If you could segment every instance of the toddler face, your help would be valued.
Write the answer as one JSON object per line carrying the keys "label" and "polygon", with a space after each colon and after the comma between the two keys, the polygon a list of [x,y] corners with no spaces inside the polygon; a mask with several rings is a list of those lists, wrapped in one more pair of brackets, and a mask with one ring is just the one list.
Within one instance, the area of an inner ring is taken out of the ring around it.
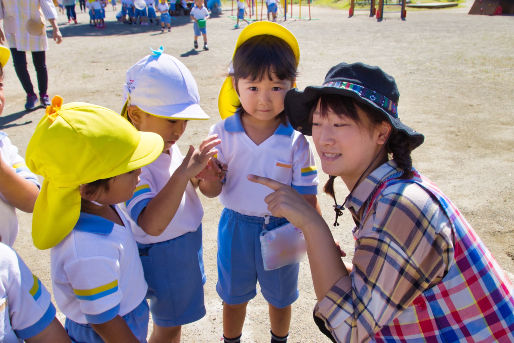
{"label": "toddler face", "polygon": [[184,132],[187,126],[187,120],[175,120],[164,118],[154,116],[144,112],[140,111],[141,115],[140,116],[141,120],[138,126],[139,131],[153,132],[159,134],[163,139],[164,143],[164,147],[163,152],[167,152],[171,147],[171,146],[177,142]]}
{"label": "toddler face", "polygon": [[265,74],[261,80],[253,80],[249,78],[239,78],[237,82],[237,87],[235,87],[238,91],[241,104],[245,111],[253,117],[260,120],[272,120],[284,110],[284,99],[287,91],[291,89],[293,82],[290,80],[281,80],[273,73],[271,73],[271,79]]}

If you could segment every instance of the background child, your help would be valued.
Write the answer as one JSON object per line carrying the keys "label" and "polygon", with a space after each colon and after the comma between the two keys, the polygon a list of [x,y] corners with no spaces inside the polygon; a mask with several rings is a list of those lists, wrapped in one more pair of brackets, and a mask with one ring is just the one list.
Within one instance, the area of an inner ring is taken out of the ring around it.
{"label": "background child", "polygon": [[206,26],[206,21],[209,17],[209,13],[207,9],[204,5],[204,0],[195,0],[195,5],[190,13],[191,18],[194,22],[194,48],[196,49],[198,48],[198,44],[197,40],[201,33],[203,37],[203,43],[204,41],[203,50],[209,50],[207,43]]}
{"label": "background child", "polygon": [[225,81],[219,95],[218,104],[221,116],[226,119],[214,126],[210,132],[220,136],[221,143],[217,148],[219,161],[227,166],[226,183],[219,183],[220,199],[225,208],[220,219],[218,234],[218,276],[217,291],[223,301],[223,326],[225,342],[239,342],[245,318],[247,302],[256,295],[256,281],[260,284],[262,293],[269,305],[272,342],[286,342],[291,318],[291,304],[299,297],[297,288],[299,264],[295,263],[270,271],[264,271],[259,238],[264,229],[272,230],[288,223],[284,218],[271,217],[264,200],[271,190],[247,180],[247,174],[265,175],[280,182],[291,185],[309,202],[317,209],[317,174],[312,153],[305,137],[291,127],[284,114],[284,98],[286,93],[295,83],[300,51],[296,39],[285,27],[269,22],[259,22],[248,25],[241,33],[237,41],[232,63],[233,70]]}
{"label": "background child", "polygon": [[141,179],[132,198],[126,202],[126,208],[132,218],[140,226],[133,229],[149,287],[147,297],[150,301],[150,307],[154,324],[150,342],[180,342],[181,326],[202,318],[205,314],[203,286],[205,282],[202,253],[202,225],[203,209],[195,189],[197,185],[204,194],[209,195],[211,184],[217,184],[223,176],[211,168],[201,173],[201,179],[195,178],[207,165],[209,160],[217,152],[213,147],[220,143],[216,136],[209,137],[201,143],[199,149],[189,148],[187,155],[183,157],[176,143],[185,131],[188,120],[209,119],[199,104],[199,96],[195,80],[186,66],[174,57],[162,53],[162,48],[139,61],[127,71],[125,89],[126,102],[122,112],[139,130],[159,133],[165,142],[163,152],[156,161],[142,170]]}
{"label": "background child", "polygon": [[127,121],[111,110],[95,105],[83,103],[71,103],[61,106],[62,98],[54,97],[44,116],[39,123],[27,147],[27,164],[35,172],[44,177],[43,185],[34,209],[32,232],[35,246],[41,249],[51,248],[51,272],[54,294],[57,304],[66,317],[65,328],[74,342],[146,342],[148,322],[148,306],[145,299],[147,288],[136,244],[131,229],[131,221],[121,212],[116,204],[128,200],[132,195],[136,186],[141,167],[155,160],[162,150],[163,144],[161,137],[153,133],[139,132]]}
{"label": "background child", "polygon": [[2,243],[0,243],[0,295],[0,341],[6,343],[23,341],[29,343],[35,342],[48,343],[59,343],[70,342],[69,338],[61,324],[55,316],[56,310],[52,303],[50,294],[41,282],[29,269],[18,255],[10,248]]}
{"label": "background child", "polygon": [[278,9],[277,4],[277,0],[266,0],[267,12],[267,20],[270,20],[270,13],[272,16],[272,21],[275,22],[277,17],[277,13]]}
{"label": "background child", "polygon": [[[40,185],[36,176],[27,168],[24,160],[18,153],[17,147],[12,144],[6,133],[0,131],[0,241],[10,246],[14,244],[18,231],[18,222],[15,209],[17,208],[26,212],[32,212],[39,190]],[[3,70],[10,56],[10,50],[6,47],[0,45],[0,84],[3,84],[4,75]],[[0,115],[2,114],[5,103],[4,91],[3,86],[0,86]]]}
{"label": "background child", "polygon": [[240,20],[245,21],[248,25],[249,23],[249,21],[245,19],[245,0],[238,0],[237,3],[238,10],[237,17],[237,21],[234,27],[236,29],[238,29]]}
{"label": "background child", "polygon": [[161,32],[164,32],[165,25],[167,28],[169,33],[171,29],[171,17],[169,13],[169,7],[166,1],[167,0],[160,0],[159,4],[157,6],[157,10],[160,14],[161,30]]}
{"label": "background child", "polygon": [[155,19],[156,23],[157,21],[155,8],[155,4],[154,0],[145,0],[147,6],[148,18],[149,22],[153,24]]}

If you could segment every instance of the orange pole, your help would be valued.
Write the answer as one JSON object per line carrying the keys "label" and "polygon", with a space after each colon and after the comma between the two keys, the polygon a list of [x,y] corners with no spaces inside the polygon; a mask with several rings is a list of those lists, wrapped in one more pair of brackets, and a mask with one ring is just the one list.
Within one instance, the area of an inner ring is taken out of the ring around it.
{"label": "orange pole", "polygon": [[301,0],[299,0],[299,20],[303,19],[302,18],[301,13]]}
{"label": "orange pole", "polygon": [[309,20],[311,20],[311,8],[310,4],[311,0],[308,0],[308,4],[309,16]]}
{"label": "orange pole", "polygon": [[290,0],[290,18],[292,18],[293,14],[293,0]]}

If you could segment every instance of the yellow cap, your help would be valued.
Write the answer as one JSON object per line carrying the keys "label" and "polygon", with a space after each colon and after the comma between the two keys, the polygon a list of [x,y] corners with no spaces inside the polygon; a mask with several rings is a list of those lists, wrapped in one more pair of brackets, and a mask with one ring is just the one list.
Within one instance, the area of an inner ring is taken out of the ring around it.
{"label": "yellow cap", "polygon": [[62,98],[57,96],[52,99],[52,105],[47,107],[45,115],[40,121],[27,147],[26,156],[27,166],[35,173],[44,176],[43,184],[35,205],[33,214],[32,235],[35,246],[40,249],[50,248],[61,242],[71,231],[79,218],[81,206],[80,185],[122,174],[139,168],[152,162],[162,153],[163,143],[161,136],[155,133],[139,132],[126,120],[110,109],[87,103],[71,103],[62,105]]}
{"label": "yellow cap", "polygon": [[[273,22],[262,21],[260,22],[255,22],[245,27],[241,32],[238,38],[232,57],[233,58],[238,48],[246,41],[253,37],[263,35],[271,35],[279,38],[285,41],[291,48],[295,56],[297,66],[299,65],[300,53],[299,45],[294,35],[287,29],[281,25]],[[233,87],[231,76],[228,76],[224,81],[218,97],[218,107],[222,120],[234,114],[237,109],[240,105],[239,97],[236,91]]]}
{"label": "yellow cap", "polygon": [[0,46],[0,64],[2,67],[3,68],[6,64],[8,61],[10,56],[10,52],[9,48],[2,46]]}

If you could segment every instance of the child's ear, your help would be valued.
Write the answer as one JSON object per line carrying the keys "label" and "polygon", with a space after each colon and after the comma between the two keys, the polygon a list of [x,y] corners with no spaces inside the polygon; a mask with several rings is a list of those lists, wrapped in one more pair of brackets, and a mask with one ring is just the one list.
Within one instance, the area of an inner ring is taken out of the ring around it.
{"label": "child's ear", "polygon": [[91,190],[91,186],[90,188],[87,184],[83,184],[79,186],[79,190],[81,197],[82,198],[88,201],[96,201],[96,200],[98,197],[98,190],[94,191]]}
{"label": "child's ear", "polygon": [[138,108],[134,105],[130,105],[126,107],[127,115],[131,123],[138,128],[141,122],[141,112],[136,109]]}
{"label": "child's ear", "polygon": [[233,76],[230,76],[232,83],[232,85],[237,94],[239,95],[239,93],[236,80],[235,79]]}
{"label": "child's ear", "polygon": [[386,143],[391,133],[392,129],[392,128],[391,124],[385,121],[383,121],[378,125],[377,130],[377,143],[381,145]]}

